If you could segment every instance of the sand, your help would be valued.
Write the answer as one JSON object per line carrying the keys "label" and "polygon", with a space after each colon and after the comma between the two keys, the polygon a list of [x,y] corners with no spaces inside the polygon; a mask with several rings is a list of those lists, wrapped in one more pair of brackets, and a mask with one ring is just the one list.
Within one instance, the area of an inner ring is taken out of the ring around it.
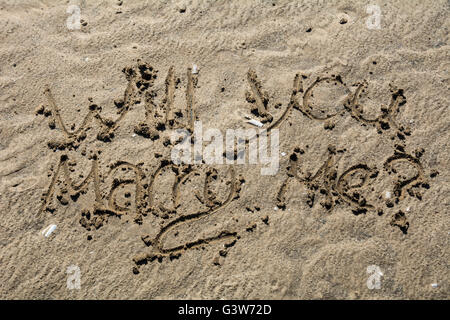
{"label": "sand", "polygon": [[[0,0],[0,215],[0,299],[449,299],[449,291],[449,85],[449,1],[373,1],[381,11],[379,28],[367,1],[126,1],[46,1]],[[261,175],[262,164],[175,165],[169,162],[173,146],[167,137],[177,128],[190,129],[195,121],[224,133],[227,129],[256,128],[243,119],[245,113],[279,133],[279,171],[274,175]],[[80,29],[76,24],[73,6],[80,8]],[[49,235],[48,226],[57,225]]]}

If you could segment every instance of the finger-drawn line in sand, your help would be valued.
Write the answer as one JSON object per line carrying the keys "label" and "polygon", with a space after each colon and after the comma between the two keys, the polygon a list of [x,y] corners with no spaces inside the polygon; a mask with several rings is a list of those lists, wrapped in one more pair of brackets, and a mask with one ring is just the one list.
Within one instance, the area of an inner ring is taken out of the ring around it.
{"label": "finger-drawn line in sand", "polygon": [[268,105],[269,99],[267,93],[262,91],[262,84],[258,81],[257,77],[256,72],[250,69],[247,74],[247,80],[250,86],[251,92],[249,91],[246,92],[246,100],[254,105],[250,111],[257,116],[261,117],[261,122],[264,123],[268,122],[272,122],[273,118],[271,114],[268,111]]}
{"label": "finger-drawn line in sand", "polygon": [[42,204],[40,208],[39,213],[46,211],[53,212],[56,210],[53,202],[53,198],[55,194],[56,184],[60,183],[59,193],[55,196],[61,204],[65,206],[69,204],[69,196],[75,203],[81,194],[86,194],[89,186],[92,183],[94,187],[94,192],[95,198],[92,213],[87,209],[82,211],[82,217],[79,223],[89,231],[91,227],[100,228],[107,220],[108,216],[120,216],[122,213],[113,209],[108,208],[104,204],[100,188],[100,179],[98,165],[97,155],[92,156],[92,163],[90,172],[84,180],[77,184],[72,180],[69,167],[74,164],[70,162],[67,155],[63,154],[60,159],[52,178],[49,186],[42,196]]}
{"label": "finger-drawn line in sand", "polygon": [[[335,157],[346,150],[338,150],[333,146],[329,146],[327,159],[314,175],[310,173],[303,173],[301,167],[301,158],[305,151],[296,147],[290,156],[287,168],[287,176],[280,188],[277,195],[277,206],[282,209],[285,209],[287,204],[286,194],[289,183],[293,180],[305,185],[308,191],[306,204],[310,207],[314,206],[317,192],[325,196],[325,200],[319,202],[327,211],[331,211],[341,200],[352,207],[352,212],[356,214],[364,213],[370,210],[377,210],[374,205],[368,203],[364,196],[359,191],[367,185],[369,178],[372,179],[377,176],[377,171],[364,164],[359,164],[351,167],[346,170],[338,177],[336,168],[338,161]],[[349,184],[348,178],[357,172],[363,173],[362,182],[352,185]]]}
{"label": "finger-drawn line in sand", "polygon": [[155,102],[157,95],[157,91],[154,87],[154,81],[157,77],[157,70],[151,66],[146,64],[142,64],[138,67],[141,73],[141,78],[136,84],[140,91],[144,93],[145,111],[145,120],[137,125],[134,130],[138,135],[154,140],[158,139],[161,132],[167,129],[186,128],[192,132],[195,120],[194,101],[194,89],[197,85],[198,80],[197,75],[193,74],[191,68],[187,68],[186,108],[175,109],[174,100],[175,102],[175,93],[180,80],[175,77],[175,70],[173,66],[170,67],[165,81],[165,91],[164,96],[159,104]]}
{"label": "finger-drawn line in sand", "polygon": [[[370,181],[378,176],[378,169],[369,167],[365,164],[358,164],[347,169],[336,180],[336,169],[332,168],[334,163],[333,157],[330,152],[329,158],[314,176],[301,177],[297,174],[299,147],[291,155],[288,168],[288,176],[281,186],[277,195],[278,206],[284,209],[286,205],[286,194],[289,182],[294,179],[304,184],[308,190],[308,205],[313,206],[317,190],[326,197],[321,203],[329,212],[339,200],[347,203],[355,214],[364,213],[370,210],[376,211],[380,216],[384,211],[373,204],[369,204],[359,191],[365,188]],[[404,196],[406,190],[410,196],[421,199],[422,195],[417,187],[430,188],[424,177],[424,172],[418,156],[414,157],[404,152],[406,136],[411,135],[411,130],[409,126],[400,125],[396,119],[402,106],[406,104],[406,98],[403,90],[390,85],[391,100],[388,106],[381,105],[381,114],[374,118],[370,119],[365,116],[364,106],[360,104],[360,99],[367,89],[369,83],[365,80],[355,84],[356,88],[355,93],[349,92],[343,104],[344,109],[355,119],[365,126],[369,125],[375,127],[380,134],[391,129],[395,133],[390,137],[397,143],[395,154],[386,160],[384,167],[389,172],[395,172],[394,166],[399,163],[407,163],[418,171],[415,176],[401,180],[397,179],[394,185],[395,202],[398,203]],[[311,102],[314,88],[323,83],[333,83],[347,89],[340,75],[317,77],[304,92],[303,81],[309,78],[304,75],[296,74],[294,81],[294,86],[289,104],[278,120],[273,121],[273,116],[268,112],[269,106],[269,95],[262,89],[262,85],[253,70],[249,70],[247,78],[251,90],[246,93],[246,100],[252,104],[251,111],[254,115],[261,117],[261,121],[268,124],[265,128],[266,132],[279,125],[287,119],[292,109],[298,110],[309,119],[324,122],[324,129],[333,129],[335,125],[331,120],[340,115],[344,115],[346,111],[321,115],[315,112]],[[359,184],[349,185],[348,178],[358,173],[362,178]],[[393,207],[392,201],[387,201],[387,207]],[[303,92],[303,98],[299,94]],[[248,145],[249,138],[245,144]]]}
{"label": "finger-drawn line in sand", "polygon": [[[294,78],[292,92],[288,105],[277,120],[273,121],[273,117],[267,110],[269,99],[267,93],[262,94],[262,86],[257,77],[254,71],[250,70],[247,75],[247,79],[252,92],[247,91],[246,96],[246,100],[251,103],[256,103],[256,106],[253,105],[252,112],[257,115],[264,114],[262,121],[270,123],[258,133],[257,133],[250,137],[246,137],[244,140],[244,148],[249,148],[250,143],[255,143],[254,139],[261,137],[266,137],[271,130],[278,127],[288,118],[290,111],[298,105],[298,95],[303,92],[303,87],[301,75],[297,74]],[[237,159],[239,153],[244,154],[245,150],[239,150],[235,146],[234,150],[234,154],[229,155],[226,151],[223,156],[227,158]],[[281,104],[277,104],[277,106],[281,106]]]}
{"label": "finger-drawn line in sand", "polygon": [[345,105],[346,109],[350,112],[353,117],[365,125],[371,125],[376,127],[379,133],[381,133],[385,130],[392,128],[397,131],[397,137],[403,140],[412,133],[411,132],[410,128],[399,125],[396,120],[396,116],[398,115],[400,106],[403,106],[406,102],[406,98],[404,95],[404,91],[391,86],[391,100],[388,106],[381,106],[381,113],[378,117],[371,119],[364,118],[364,107],[359,102],[361,96],[369,86],[366,80],[358,84],[355,93],[346,101]]}
{"label": "finger-drawn line in sand", "polygon": [[[369,202],[363,195],[363,190],[369,190],[369,185],[373,184],[379,175],[379,170],[362,163],[350,167],[338,176],[336,154],[346,150],[336,150],[334,146],[329,146],[327,159],[314,175],[302,172],[300,160],[305,151],[296,147],[290,156],[286,171],[287,175],[278,192],[276,198],[278,207],[285,210],[287,205],[287,194],[289,183],[294,180],[304,184],[308,191],[306,203],[313,208],[317,192],[325,196],[325,200],[320,203],[329,213],[337,203],[343,202],[350,206],[355,215],[372,211],[382,215],[383,211],[382,207]],[[389,174],[395,173],[398,177],[394,181],[393,193],[395,201],[387,200],[385,204],[387,208],[391,208],[405,198],[405,193],[422,201],[422,193],[419,188],[429,189],[429,184],[426,175],[420,160],[424,150],[418,150],[414,152],[415,156],[406,153],[402,145],[397,145],[394,154],[386,159],[383,166]],[[401,212],[394,215],[391,225],[399,227],[405,235],[409,226],[405,213]],[[406,165],[415,172],[412,176],[406,176],[406,168],[396,168],[400,164]],[[429,175],[432,179],[437,176],[438,172],[433,170]],[[350,183],[354,176],[359,178],[359,183]]]}
{"label": "finger-drawn line in sand", "polygon": [[107,176],[111,176],[114,172],[120,169],[124,170],[131,170],[134,174],[134,179],[119,179],[115,178],[112,183],[110,191],[107,197],[109,207],[115,212],[122,214],[130,210],[126,207],[124,207],[117,204],[115,196],[116,191],[128,185],[135,185],[135,192],[136,220],[140,219],[140,218],[145,207],[144,198],[144,192],[142,182],[145,176],[141,168],[136,165],[123,161],[119,161],[112,165],[111,164],[111,169]]}
{"label": "finger-drawn line in sand", "polygon": [[[180,80],[175,78],[174,66],[170,67],[165,82],[165,95],[160,104],[155,103],[157,92],[154,88],[154,82],[157,78],[158,71],[146,63],[140,63],[136,66],[122,69],[128,82],[123,98],[113,101],[118,110],[119,117],[114,120],[108,119],[101,116],[101,107],[96,104],[89,97],[89,110],[77,130],[74,124],[69,130],[62,118],[60,109],[48,86],[44,91],[47,101],[47,105],[42,104],[35,110],[36,114],[42,114],[50,118],[49,127],[54,130],[57,126],[62,132],[65,138],[61,141],[49,141],[48,146],[53,150],[77,149],[82,141],[86,139],[87,131],[91,129],[93,119],[99,128],[97,139],[104,142],[110,142],[114,137],[114,133],[125,116],[133,106],[144,101],[145,113],[145,120],[135,126],[134,132],[146,138],[155,140],[160,138],[160,133],[166,129],[186,128],[192,132],[196,117],[194,107],[194,90],[198,83],[197,75],[192,73],[191,67],[187,69],[186,107],[176,110],[174,104],[175,93]],[[185,124],[182,119],[187,119]]]}
{"label": "finger-drawn line in sand", "polygon": [[[262,123],[268,123],[267,127],[264,128],[263,132],[268,133],[273,129],[280,126],[288,117],[292,108],[295,108],[298,104],[298,97],[300,93],[303,93],[303,88],[302,77],[298,73],[294,78],[292,92],[288,105],[285,110],[277,120],[273,121],[273,116],[268,112],[269,106],[269,98],[267,92],[262,93],[262,85],[257,78],[256,73],[252,70],[248,70],[247,78],[251,91],[246,91],[246,100],[252,104],[251,112],[258,116],[262,116]],[[258,134],[253,137],[248,139],[247,141],[251,140],[259,135]],[[278,102],[277,106],[282,106]]]}
{"label": "finger-drawn line in sand", "polygon": [[[420,162],[420,158],[423,154],[424,150],[416,150],[414,156],[407,154],[402,146],[397,145],[394,155],[391,156],[385,161],[384,166],[385,170],[390,174],[394,173],[398,173],[395,166],[402,163],[410,166],[416,170],[416,172],[412,177],[401,180],[397,177],[394,183],[394,193],[396,204],[405,197],[405,191],[411,196],[416,198],[422,201],[422,193],[417,189],[421,187],[428,190],[429,186],[422,164]],[[429,176],[433,176],[432,172]]]}
{"label": "finger-drawn line in sand", "polygon": [[94,185],[95,203],[96,205],[101,203],[102,199],[99,187],[99,180],[98,165],[96,156],[93,157],[91,169],[86,178],[80,184],[75,184],[71,178],[70,173],[67,154],[62,155],[54,173],[47,191],[42,195],[41,199],[43,202],[40,209],[40,213],[45,210],[53,212],[52,202],[55,188],[61,174],[64,180],[62,183],[61,191],[58,195],[58,199],[62,205],[68,205],[67,195],[75,201],[78,199],[79,195],[86,192],[90,182],[92,181]]}
{"label": "finger-drawn line in sand", "polygon": [[[339,75],[335,76],[318,77],[305,91],[303,87],[303,81],[309,77],[297,73],[294,78],[291,96],[287,107],[285,110],[277,120],[273,121],[273,117],[269,112],[269,96],[267,92],[263,91],[261,82],[257,78],[256,72],[250,69],[247,74],[247,81],[251,90],[246,92],[246,101],[252,105],[251,112],[255,115],[259,117],[262,123],[269,123],[265,129],[268,133],[272,129],[281,125],[288,117],[292,109],[296,109],[310,119],[314,120],[325,121],[325,125],[326,129],[332,125],[327,121],[337,115],[337,113],[325,115],[325,116],[318,115],[315,111],[311,103],[314,88],[322,83],[327,83],[332,82],[336,85],[340,85],[346,88],[346,87]],[[276,103],[275,107],[281,107],[281,103]]]}
{"label": "finger-drawn line in sand", "polygon": [[338,113],[327,114],[323,116],[317,114],[314,109],[311,102],[313,95],[313,91],[315,87],[323,83],[327,83],[332,82],[336,85],[339,85],[345,87],[345,85],[342,81],[341,77],[332,75],[333,76],[319,77],[313,82],[306,90],[303,96],[303,104],[298,105],[300,111],[306,116],[310,119],[314,120],[325,121],[335,117]]}
{"label": "finger-drawn line in sand", "polygon": [[[135,165],[125,161],[118,161],[109,166],[109,171],[104,177],[99,173],[97,154],[90,155],[91,169],[86,178],[79,183],[75,183],[71,176],[75,163],[65,152],[60,159],[47,190],[43,195],[40,211],[55,212],[54,200],[57,184],[60,188],[56,198],[62,206],[68,205],[70,199],[75,202],[80,195],[87,193],[89,185],[94,185],[94,208],[81,210],[80,224],[88,230],[100,228],[110,216],[121,217],[131,212],[129,200],[124,205],[117,202],[121,191],[134,186],[135,198],[135,223],[142,224],[144,219],[150,212],[154,217],[163,219],[161,228],[155,236],[144,235],[140,239],[152,250],[136,256],[133,260],[136,266],[134,272],[139,274],[139,266],[154,260],[162,261],[164,257],[177,258],[186,250],[197,248],[220,241],[225,242],[224,249],[220,251],[220,256],[226,256],[228,248],[232,247],[240,237],[237,231],[224,230],[213,236],[187,240],[183,243],[170,247],[165,246],[169,232],[179,228],[184,228],[190,223],[209,217],[222,210],[239,197],[244,177],[237,177],[233,169],[229,166],[228,195],[221,201],[211,186],[218,174],[218,169],[201,165],[176,165],[167,160],[162,160],[152,173],[148,175],[143,163]],[[125,116],[133,106],[143,101],[145,109],[145,120],[134,127],[134,132],[156,141],[166,129],[186,128],[192,132],[196,118],[194,94],[198,79],[191,69],[187,68],[186,105],[178,110],[174,105],[176,90],[180,80],[176,78],[174,68],[170,66],[165,82],[164,97],[157,103],[158,93],[154,86],[158,71],[148,64],[140,63],[134,67],[123,69],[128,82],[123,98],[114,102],[118,109],[118,118],[114,120],[106,119],[101,116],[101,108],[90,100],[89,111],[77,129],[74,124],[69,129],[62,119],[61,112],[48,87],[45,91],[49,107],[42,105],[35,112],[51,118],[48,125],[52,128],[59,128],[65,137],[62,142],[49,142],[49,147],[55,150],[76,150],[85,138],[93,120],[100,128],[96,139],[107,142],[114,138],[114,133]],[[313,207],[319,195],[325,198],[319,203],[329,212],[341,202],[350,206],[353,213],[358,214],[374,211],[381,215],[383,210],[374,203],[369,203],[363,194],[378,176],[378,170],[363,163],[351,166],[338,175],[339,154],[346,152],[329,145],[327,158],[315,173],[303,172],[301,162],[305,150],[296,147],[290,155],[286,178],[277,193],[277,206],[285,210],[287,203],[287,189],[291,182],[298,181],[308,189],[307,204]],[[270,112],[271,107],[280,108],[281,104],[270,105],[269,96],[264,90],[254,70],[248,70],[247,81],[250,89],[246,94],[246,100],[252,104],[252,112],[266,125],[262,132],[267,133],[279,126],[289,117],[294,108],[311,120],[324,122],[325,129],[332,129],[334,124],[329,121],[344,113],[319,113],[312,104],[314,89],[322,84],[333,83],[346,89],[346,85],[339,75],[317,77],[305,91],[302,84],[308,77],[299,73],[295,75],[289,103],[276,121]],[[404,198],[406,193],[421,200],[423,195],[417,188],[429,188],[424,169],[419,159],[423,151],[416,151],[414,157],[404,151],[404,145],[397,145],[394,154],[385,161],[384,169],[399,176],[394,183],[395,205]],[[367,118],[359,101],[368,85],[364,80],[353,93],[349,93],[343,106],[355,119],[365,125],[373,125],[381,134],[384,130],[395,129],[398,139],[403,140],[410,134],[410,129],[399,125],[396,120],[399,108],[407,102],[402,89],[391,88],[392,99],[388,107],[382,106],[380,115],[372,119]],[[194,175],[205,174],[202,193],[195,192],[191,193],[204,208],[194,213],[180,215],[180,187]],[[156,180],[168,169],[176,175],[171,190],[170,204],[157,204],[155,200]],[[410,225],[404,213],[400,211],[393,216],[391,225],[399,227],[405,235]],[[415,170],[415,174],[408,177],[398,172],[401,165],[406,165]],[[105,184],[106,178],[111,181],[109,193],[101,193],[101,184]],[[248,232],[255,230],[256,224],[244,228]],[[126,178],[118,178],[119,172],[127,172]],[[268,226],[268,217],[261,220]],[[163,142],[163,147],[168,147],[170,143]],[[358,176],[359,182],[351,183]],[[130,197],[130,193],[125,193],[125,197]],[[386,203],[387,208],[393,205]]]}
{"label": "finger-drawn line in sand", "polygon": [[43,114],[47,117],[50,116],[53,118],[49,121],[49,125],[53,130],[57,125],[64,135],[65,139],[61,141],[49,141],[48,146],[52,149],[56,150],[73,149],[77,149],[79,145],[86,137],[86,132],[90,129],[91,121],[95,120],[100,129],[97,135],[97,139],[105,142],[111,141],[114,136],[114,132],[117,128],[120,122],[130,109],[132,105],[139,103],[140,99],[134,83],[138,73],[132,68],[124,68],[123,70],[128,81],[123,98],[115,101],[114,102],[118,110],[119,117],[116,120],[106,119],[100,115],[101,107],[95,104],[89,99],[90,102],[89,111],[77,130],[73,125],[69,131],[62,118],[60,110],[51,92],[50,88],[47,87],[44,92],[48,102],[49,108],[47,109],[45,105],[40,105],[36,111],[36,114]]}
{"label": "finger-drawn line in sand", "polygon": [[180,216],[174,219],[160,229],[158,234],[152,239],[147,235],[142,237],[143,242],[148,246],[152,247],[151,253],[144,253],[137,256],[133,259],[138,266],[157,259],[161,262],[164,257],[176,258],[185,250],[228,239],[232,239],[232,242],[239,238],[237,232],[223,231],[216,236],[194,240],[177,246],[169,248],[164,248],[164,241],[169,231],[188,223],[196,221],[212,215],[229,205],[233,200],[238,198],[241,188],[242,178],[237,178],[234,169],[230,167],[229,172],[230,179],[228,183],[229,185],[229,193],[224,201],[218,200],[217,196],[210,187],[210,182],[217,173],[216,169],[211,169],[206,172],[204,184],[204,197],[200,199],[201,203],[205,205],[207,209],[196,213]]}
{"label": "finger-drawn line in sand", "polygon": [[[251,90],[246,92],[246,101],[251,104],[251,112],[260,118],[261,122],[269,124],[264,128],[268,132],[275,127],[280,126],[288,117],[292,108],[298,110],[309,119],[324,122],[324,129],[334,129],[335,124],[333,120],[336,116],[345,114],[345,112],[336,112],[323,115],[319,114],[314,108],[312,104],[313,94],[314,89],[320,85],[326,83],[334,83],[335,86],[339,86],[348,91],[347,97],[342,105],[343,109],[348,111],[353,118],[365,125],[371,125],[377,128],[379,134],[386,130],[392,129],[396,131],[396,136],[401,140],[410,135],[411,131],[410,127],[399,125],[396,120],[400,107],[406,104],[406,98],[402,89],[391,86],[391,100],[388,106],[381,106],[381,114],[377,117],[373,119],[367,119],[364,115],[364,108],[359,102],[361,97],[367,89],[368,85],[366,80],[356,84],[357,88],[354,94],[349,90],[340,75],[334,75],[318,77],[310,84],[306,90],[303,89],[303,81],[309,78],[307,76],[297,73],[294,78],[294,85],[289,103],[287,107],[280,117],[274,122],[273,117],[269,112],[269,96],[267,92],[263,91],[261,82],[257,78],[256,72],[250,69],[247,74],[247,81]],[[275,104],[279,107],[282,104]]]}
{"label": "finger-drawn line in sand", "polygon": [[[152,254],[144,254],[145,259],[144,263],[142,258],[135,258],[136,266],[156,259],[160,261],[166,256],[172,259],[179,256],[183,251],[216,242],[229,239],[233,241],[239,238],[238,233],[225,230],[212,237],[196,239],[172,248],[165,248],[164,243],[168,232],[185,224],[193,222],[214,214],[229,205],[233,200],[238,199],[244,179],[242,176],[237,177],[233,168],[229,168],[229,179],[226,183],[229,187],[227,198],[221,202],[211,186],[211,181],[217,179],[218,171],[214,168],[205,169],[201,167],[195,167],[191,165],[179,166],[174,165],[164,159],[151,176],[148,184],[143,183],[146,179],[143,168],[125,161],[118,161],[111,165],[108,173],[104,177],[99,173],[97,154],[91,157],[92,163],[90,172],[84,180],[76,184],[71,177],[70,166],[77,162],[71,162],[65,153],[60,159],[47,190],[43,195],[40,212],[46,211],[54,212],[53,199],[55,195],[62,205],[69,205],[68,195],[75,203],[81,194],[86,194],[92,182],[95,196],[93,209],[83,209],[81,213],[80,224],[89,231],[101,228],[110,216],[120,217],[130,213],[130,209],[117,203],[116,196],[118,190],[127,186],[135,186],[135,199],[136,215],[134,219],[135,223],[142,224],[143,217],[150,213],[164,219],[171,219],[159,232],[154,239],[150,240],[145,236],[141,237],[147,246],[152,245],[153,249]],[[206,209],[192,214],[177,216],[177,210],[179,206],[179,188],[194,172],[205,172],[203,195],[194,195]],[[169,208],[154,203],[154,184],[160,174],[165,170],[171,169],[175,174],[175,181],[172,187],[172,199],[173,206]],[[132,171],[134,178],[122,179],[116,178],[118,171]],[[108,178],[113,179],[108,193],[102,194],[101,185]],[[55,192],[57,184],[59,188],[59,193]]]}
{"label": "finger-drawn line in sand", "polygon": [[193,74],[191,68],[187,68],[187,79],[188,79],[186,96],[187,104],[187,112],[189,121],[189,125],[188,127],[191,132],[193,132],[195,119],[194,106],[194,89],[197,85],[198,80],[197,78],[197,74]]}
{"label": "finger-drawn line in sand", "polygon": [[54,212],[53,198],[55,194],[57,183],[59,186],[59,191],[55,196],[62,205],[67,205],[69,202],[68,195],[75,203],[81,194],[86,194],[91,183],[93,184],[95,197],[93,209],[83,209],[80,224],[88,230],[93,226],[97,229],[101,227],[107,220],[107,216],[115,216],[119,217],[126,213],[128,209],[117,204],[115,198],[115,192],[121,187],[128,185],[135,184],[136,188],[136,208],[138,216],[143,208],[143,202],[144,194],[142,188],[141,182],[144,176],[141,169],[134,165],[124,161],[119,161],[111,166],[111,171],[106,175],[109,176],[119,169],[127,169],[132,170],[135,174],[135,178],[126,180],[114,179],[111,186],[110,191],[106,197],[101,193],[101,176],[99,172],[97,154],[91,157],[92,163],[90,172],[84,180],[77,184],[71,179],[70,167],[77,163],[69,160],[67,154],[63,154],[54,172],[49,186],[42,196],[42,204],[39,212],[47,211]]}
{"label": "finger-drawn line in sand", "polygon": [[[165,219],[169,218],[169,214],[175,214],[177,209],[180,205],[179,200],[179,188],[191,175],[195,173],[199,170],[190,165],[179,165],[179,166],[172,164],[167,160],[163,160],[158,167],[155,172],[151,175],[149,184],[148,185],[148,212],[150,212],[155,216]],[[162,174],[164,170],[169,170],[170,168],[175,174],[175,181],[172,187],[171,198],[172,206],[173,207],[169,208],[161,204],[158,206],[155,205],[154,200],[154,187],[157,177]],[[141,223],[142,219],[142,215],[138,216],[136,222]]]}
{"label": "finger-drawn line in sand", "polygon": [[[155,140],[160,137],[160,132],[168,128],[172,129],[184,127],[192,132],[196,118],[194,107],[194,89],[198,83],[197,74],[193,74],[191,69],[187,68],[186,105],[185,109],[175,110],[174,105],[174,100],[176,88],[180,80],[175,78],[174,67],[170,67],[165,82],[165,95],[160,104],[155,103],[157,92],[154,88],[154,82],[157,77],[157,70],[145,63],[139,63],[136,67],[123,68],[128,82],[123,99],[115,101],[119,116],[116,120],[105,119],[100,115],[101,107],[91,102],[88,113],[77,130],[73,125],[69,131],[62,119],[60,111],[49,88],[44,91],[50,106],[48,110],[42,104],[35,112],[53,117],[49,122],[51,128],[59,127],[65,136],[65,141],[49,141],[49,147],[53,149],[77,148],[80,142],[86,138],[86,133],[90,128],[91,119],[95,119],[100,128],[97,138],[102,141],[110,142],[120,122],[134,104],[140,103],[143,95],[145,108],[145,120],[134,127],[134,131],[141,136]],[[273,122],[273,117],[269,111],[269,98],[267,92],[263,91],[262,84],[258,79],[255,71],[250,69],[247,74],[247,79],[250,89],[246,94],[246,100],[252,104],[251,112],[260,117],[262,122],[269,124],[264,129],[265,134],[275,127],[280,126],[288,117],[293,108],[298,110],[311,120],[325,121],[324,127],[331,130],[335,125],[329,121],[338,115],[338,113],[319,115],[314,109],[311,103],[314,89],[322,83],[333,83],[346,89],[346,85],[342,80],[341,76],[335,75],[320,77],[313,81],[304,92],[303,87],[303,80],[307,79],[306,75],[295,74],[291,97],[285,110],[277,120]],[[364,115],[364,109],[358,101],[367,88],[367,81],[363,80],[358,86],[354,94],[350,92],[344,104],[345,109],[357,120],[364,125],[374,125],[380,133],[391,128],[397,130],[397,137],[404,141],[406,135],[410,135],[410,128],[398,125],[395,119],[399,111],[399,107],[407,103],[402,89],[391,88],[392,98],[388,107],[381,106],[382,114],[373,119],[367,119]],[[184,124],[181,118],[186,119]],[[277,107],[282,106],[278,102]]]}
{"label": "finger-drawn line in sand", "polygon": [[[370,168],[365,164],[358,164],[351,167],[344,171],[338,179],[336,185],[336,189],[341,199],[343,200],[352,207],[352,211],[356,214],[360,213],[364,213],[370,210],[376,210],[380,216],[383,213],[381,209],[377,209],[374,205],[367,203],[367,200],[357,191],[355,189],[360,190],[367,186],[369,179],[373,179],[377,177],[378,172],[375,168]],[[349,185],[348,179],[353,175],[358,172],[364,174],[361,178],[362,181],[358,184],[353,185]],[[350,190],[352,192],[350,195]]]}

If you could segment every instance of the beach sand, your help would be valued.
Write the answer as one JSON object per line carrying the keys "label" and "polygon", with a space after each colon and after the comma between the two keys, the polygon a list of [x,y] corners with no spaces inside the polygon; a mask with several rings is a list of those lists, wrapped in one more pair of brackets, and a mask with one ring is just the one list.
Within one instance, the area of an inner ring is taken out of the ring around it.
{"label": "beach sand", "polygon": [[[333,1],[206,1],[52,1],[0,0],[0,288],[0,299],[449,299],[449,183],[449,21],[449,1],[373,1]],[[227,129],[255,129],[242,115],[263,122],[263,127],[279,134],[279,170],[273,175],[261,175],[262,163],[177,165],[170,163],[174,143],[169,140],[175,129],[193,129],[194,120],[225,135]],[[41,232],[54,223],[56,229],[46,237]]]}

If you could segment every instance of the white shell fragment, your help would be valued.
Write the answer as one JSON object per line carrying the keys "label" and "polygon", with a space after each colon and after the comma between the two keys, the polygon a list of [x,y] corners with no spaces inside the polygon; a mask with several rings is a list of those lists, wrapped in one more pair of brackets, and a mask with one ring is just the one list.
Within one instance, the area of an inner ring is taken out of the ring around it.
{"label": "white shell fragment", "polygon": [[263,125],[264,124],[259,121],[254,119],[250,119],[246,122],[261,128]]}
{"label": "white shell fragment", "polygon": [[385,193],[385,197],[386,199],[390,199],[391,197],[391,192],[387,191]]}
{"label": "white shell fragment", "polygon": [[196,64],[194,64],[192,70],[192,74],[197,74],[198,72],[198,68]]}
{"label": "white shell fragment", "polygon": [[260,128],[263,126],[263,122],[262,124],[260,121],[253,119],[248,115],[243,113],[244,112],[238,111],[238,114],[244,118],[245,120],[246,118],[246,123],[249,123]]}
{"label": "white shell fragment", "polygon": [[432,288],[437,288],[439,286],[438,283],[435,283],[431,284]]}
{"label": "white shell fragment", "polygon": [[46,237],[48,237],[56,230],[57,226],[54,224],[52,224],[50,225],[44,229],[41,233]]}

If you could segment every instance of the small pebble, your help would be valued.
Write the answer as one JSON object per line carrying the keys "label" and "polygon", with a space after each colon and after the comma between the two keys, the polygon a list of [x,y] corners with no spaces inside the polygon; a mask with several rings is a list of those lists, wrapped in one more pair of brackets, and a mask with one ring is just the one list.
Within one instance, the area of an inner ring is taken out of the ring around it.
{"label": "small pebble", "polygon": [[439,286],[438,283],[434,283],[430,285],[434,288],[437,288]]}
{"label": "small pebble", "polygon": [[385,197],[386,199],[390,199],[391,197],[391,192],[387,191],[385,193]]}

